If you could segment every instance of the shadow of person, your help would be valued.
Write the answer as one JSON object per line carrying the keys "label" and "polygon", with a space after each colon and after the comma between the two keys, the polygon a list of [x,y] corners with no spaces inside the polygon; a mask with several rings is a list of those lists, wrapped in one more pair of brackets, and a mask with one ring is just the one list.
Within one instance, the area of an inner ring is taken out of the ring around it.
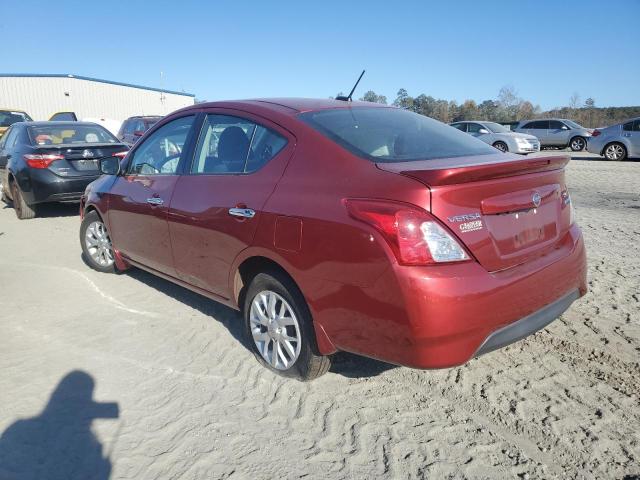
{"label": "shadow of person", "polygon": [[40,415],[32,418],[17,421],[7,428],[0,438],[0,478],[4,480],[26,480],[39,479],[56,480],[61,479],[105,480],[109,478],[112,466],[108,454],[103,456],[103,447],[91,430],[92,420],[99,418],[119,418],[118,403],[99,403],[93,401],[94,379],[88,374],[81,371],[72,371],[62,379],[51,396],[47,405]]}

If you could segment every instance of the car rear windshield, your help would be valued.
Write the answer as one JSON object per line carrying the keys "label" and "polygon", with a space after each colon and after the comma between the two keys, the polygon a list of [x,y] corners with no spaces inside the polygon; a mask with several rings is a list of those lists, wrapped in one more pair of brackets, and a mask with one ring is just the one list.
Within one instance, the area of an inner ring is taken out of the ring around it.
{"label": "car rear windshield", "polygon": [[574,129],[582,129],[585,127],[583,127],[575,122],[574,122],[570,120],[565,120],[564,122]]}
{"label": "car rear windshield", "polygon": [[506,127],[500,124],[493,122],[485,122],[484,125],[490,130],[494,133],[507,133],[511,131]]}
{"label": "car rear windshield", "polygon": [[34,145],[82,144],[117,143],[119,142],[113,135],[104,128],[98,125],[79,125],[70,121],[68,125],[34,126],[29,127],[29,135]]}
{"label": "car rear windshield", "polygon": [[25,112],[0,111],[0,127],[8,127],[15,123],[20,122],[27,121],[31,121],[31,119]]}
{"label": "car rear windshield", "polygon": [[349,108],[330,109],[301,113],[300,118],[321,133],[358,156],[376,162],[386,162],[390,163],[441,158],[493,154],[495,149],[481,141],[457,129],[422,115],[396,108],[353,107]]}

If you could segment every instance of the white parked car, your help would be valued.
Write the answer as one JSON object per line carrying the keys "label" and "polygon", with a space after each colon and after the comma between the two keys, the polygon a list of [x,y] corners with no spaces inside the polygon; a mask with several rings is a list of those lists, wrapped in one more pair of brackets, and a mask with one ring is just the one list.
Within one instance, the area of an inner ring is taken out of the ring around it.
{"label": "white parked car", "polygon": [[506,127],[495,122],[479,121],[459,121],[450,125],[477,138],[503,152],[509,152],[521,154],[526,154],[540,151],[540,142],[535,136],[511,131]]}

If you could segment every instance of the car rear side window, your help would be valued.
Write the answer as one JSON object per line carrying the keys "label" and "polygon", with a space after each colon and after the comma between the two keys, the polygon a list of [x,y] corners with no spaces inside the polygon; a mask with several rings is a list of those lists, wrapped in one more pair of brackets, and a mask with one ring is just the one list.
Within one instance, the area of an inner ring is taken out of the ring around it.
{"label": "car rear side window", "polygon": [[548,129],[549,127],[549,122],[547,121],[534,121],[526,124],[522,127],[520,128],[527,129]]}
{"label": "car rear side window", "polygon": [[208,114],[203,124],[191,172],[195,174],[237,174],[250,173],[259,169],[280,152],[288,142],[284,137],[270,129],[246,119],[233,116],[213,114]]}
{"label": "car rear side window", "polygon": [[419,114],[399,109],[391,108],[351,107],[307,112],[300,114],[299,118],[330,139],[356,155],[374,162],[386,162],[390,163],[441,158],[494,154],[496,149],[479,140],[445,124]]}
{"label": "car rear side window", "polygon": [[628,122],[623,125],[623,130],[626,131],[632,131],[633,129],[633,122]]}

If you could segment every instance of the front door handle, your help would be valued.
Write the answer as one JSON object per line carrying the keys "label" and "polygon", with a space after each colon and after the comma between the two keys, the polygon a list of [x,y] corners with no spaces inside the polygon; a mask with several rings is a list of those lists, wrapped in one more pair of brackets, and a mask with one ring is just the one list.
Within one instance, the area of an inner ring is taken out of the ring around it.
{"label": "front door handle", "polygon": [[163,205],[164,202],[163,199],[157,197],[147,198],[146,202],[152,205],[154,205],[158,206]]}
{"label": "front door handle", "polygon": [[255,215],[255,211],[251,209],[247,208],[230,208],[228,212],[230,215],[238,217],[247,218],[253,218]]}
{"label": "front door handle", "polygon": [[629,133],[624,133],[623,136],[626,137],[631,137],[631,134]]}

